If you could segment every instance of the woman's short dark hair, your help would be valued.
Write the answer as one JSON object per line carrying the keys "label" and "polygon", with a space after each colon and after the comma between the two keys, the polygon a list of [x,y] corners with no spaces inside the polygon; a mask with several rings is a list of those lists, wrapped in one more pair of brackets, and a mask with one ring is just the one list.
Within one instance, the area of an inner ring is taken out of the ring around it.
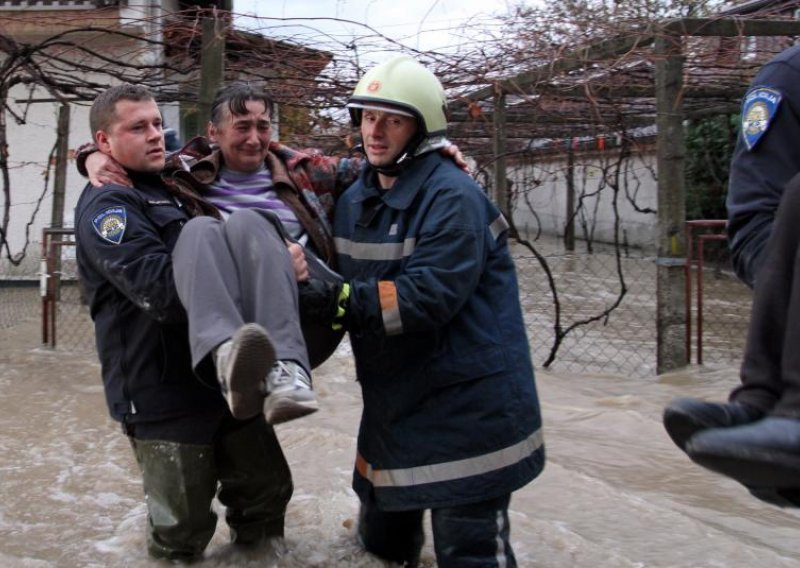
{"label": "woman's short dark hair", "polygon": [[261,88],[256,87],[247,82],[235,82],[218,90],[212,104],[210,120],[215,126],[220,126],[223,117],[223,113],[225,106],[229,109],[232,115],[240,115],[249,113],[245,104],[249,101],[255,101],[262,102],[265,106],[266,112],[271,115],[273,103],[268,94]]}

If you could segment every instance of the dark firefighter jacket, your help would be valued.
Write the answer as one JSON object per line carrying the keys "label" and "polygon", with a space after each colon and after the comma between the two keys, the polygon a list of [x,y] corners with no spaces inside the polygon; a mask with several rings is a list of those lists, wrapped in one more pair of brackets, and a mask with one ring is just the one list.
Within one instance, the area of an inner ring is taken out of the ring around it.
{"label": "dark firefighter jacket", "polygon": [[449,506],[487,499],[509,493],[534,479],[544,467],[544,449],[539,406],[529,348],[520,306],[514,265],[507,246],[507,222],[472,179],[436,152],[414,160],[388,192],[381,192],[369,167],[337,203],[334,230],[340,272],[350,283],[350,336],[364,400],[353,487],[362,497],[372,490],[380,507],[388,511]]}

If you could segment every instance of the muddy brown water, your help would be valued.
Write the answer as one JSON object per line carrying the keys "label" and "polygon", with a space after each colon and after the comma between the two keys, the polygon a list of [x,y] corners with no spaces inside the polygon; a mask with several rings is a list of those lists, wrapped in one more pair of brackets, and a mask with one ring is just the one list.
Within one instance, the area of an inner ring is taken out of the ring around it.
{"label": "muddy brown water", "polygon": [[[694,466],[667,438],[660,421],[662,408],[673,396],[690,395],[721,400],[738,380],[735,368],[711,370],[695,366],[683,372],[648,378],[613,375],[536,373],[544,415],[548,462],[542,477],[514,494],[511,506],[512,540],[520,567],[800,567],[800,512],[760,503],[734,482]],[[106,412],[96,359],[90,354],[65,353],[38,346],[39,323],[32,319],[0,332],[0,566],[158,566],[146,558],[144,537],[145,511],[138,472],[126,440]],[[221,522],[200,566],[377,567],[385,565],[359,550],[352,530],[358,505],[350,484],[361,401],[346,343],[314,376],[322,410],[307,418],[276,428],[293,470],[296,489],[288,511],[286,542],[246,553],[229,547],[225,522]],[[424,552],[424,566],[436,566],[429,541]]]}

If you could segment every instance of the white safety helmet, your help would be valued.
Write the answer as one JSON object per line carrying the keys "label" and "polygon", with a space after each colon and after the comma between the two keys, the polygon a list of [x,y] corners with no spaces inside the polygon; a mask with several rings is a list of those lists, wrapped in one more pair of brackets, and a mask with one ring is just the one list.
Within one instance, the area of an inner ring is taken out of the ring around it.
{"label": "white safety helmet", "polygon": [[440,82],[433,73],[409,56],[403,55],[373,67],[363,76],[356,86],[347,106],[354,126],[359,126],[361,121],[361,111],[366,108],[385,110],[416,117],[420,122],[426,136],[444,135],[446,131],[446,98],[444,90]]}

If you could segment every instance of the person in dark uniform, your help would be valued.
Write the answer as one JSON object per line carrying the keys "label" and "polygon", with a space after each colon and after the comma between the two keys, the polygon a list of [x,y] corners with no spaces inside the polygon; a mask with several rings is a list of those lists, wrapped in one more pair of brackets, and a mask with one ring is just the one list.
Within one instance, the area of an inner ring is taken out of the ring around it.
{"label": "person in dark uniform", "polygon": [[[361,78],[348,104],[353,124],[360,127],[368,163],[356,182],[337,200],[334,221],[338,269],[346,281],[330,290],[317,315],[348,329],[363,397],[363,411],[359,428],[353,486],[361,501],[357,533],[366,550],[388,561],[417,567],[423,540],[423,515],[429,510],[438,566],[516,566],[510,539],[510,494],[537,477],[544,467],[545,453],[540,410],[513,261],[509,251],[507,221],[472,178],[436,151],[446,142],[446,95],[436,76],[413,59],[404,55],[374,67]],[[301,310],[312,302],[301,302]]]}
{"label": "person in dark uniform", "polygon": [[784,51],[762,67],[743,99],[740,130],[730,167],[729,185],[726,205],[728,213],[727,231],[734,269],[739,277],[752,288],[765,257],[764,250],[775,220],[777,210],[787,184],[800,170],[800,145],[796,142],[800,127],[800,44]]}
{"label": "person in dark uniform", "polygon": [[[234,419],[221,393],[210,358],[206,358],[193,370],[186,312],[178,296],[173,275],[172,254],[184,226],[190,218],[187,207],[168,190],[159,174],[166,163],[161,113],[151,94],[141,86],[122,85],[110,88],[96,98],[90,112],[90,124],[98,148],[123,166],[134,187],[106,185],[98,189],[88,184],[78,200],[75,217],[79,275],[87,291],[108,407],[112,417],[121,423],[140,466],[147,506],[147,546],[150,556],[178,561],[198,560],[215,531],[216,516],[211,506],[215,495],[224,506],[233,544],[250,545],[283,535],[286,507],[293,491],[289,468],[274,432],[262,414],[248,420]],[[260,331],[244,325],[245,334]]]}
{"label": "person in dark uniform", "polygon": [[733,390],[727,403],[714,403],[692,398],[680,398],[671,402],[664,410],[664,424],[673,441],[697,463],[741,482],[757,497],[775,504],[796,506],[800,501],[800,312],[800,174],[800,46],[794,46],[781,53],[761,69],[743,99],[740,132],[732,159],[727,204],[729,218],[727,228],[733,264],[738,276],[754,290],[751,319],[740,374],[741,384]]}

